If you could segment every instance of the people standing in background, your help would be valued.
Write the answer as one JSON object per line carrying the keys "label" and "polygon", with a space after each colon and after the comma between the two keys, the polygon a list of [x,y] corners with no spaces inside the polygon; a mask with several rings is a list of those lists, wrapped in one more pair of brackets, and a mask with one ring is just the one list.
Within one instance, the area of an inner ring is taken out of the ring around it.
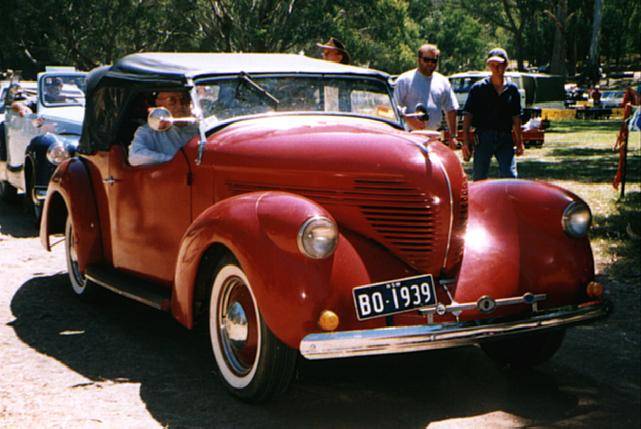
{"label": "people standing in background", "polygon": [[345,47],[339,40],[331,36],[325,44],[317,43],[317,46],[322,49],[322,57],[324,60],[343,64],[350,64],[351,60],[350,56]]}
{"label": "people standing in background", "polygon": [[[515,155],[523,155],[524,149],[521,132],[521,116],[520,96],[516,84],[505,81],[504,74],[509,62],[505,49],[495,48],[488,52],[486,63],[491,72],[491,76],[475,83],[470,90],[464,109],[463,136],[463,154],[465,161],[469,160],[473,152],[473,181],[487,179],[492,156],[496,156],[499,166],[499,173],[501,178],[517,178],[517,167]],[[469,141],[468,133],[471,125],[475,127],[475,144]]]}
{"label": "people standing in background", "polygon": [[436,45],[424,44],[418,49],[417,68],[406,72],[400,75],[395,84],[394,97],[396,104],[406,113],[414,113],[417,105],[422,104],[429,115],[429,121],[422,121],[415,118],[407,117],[406,121],[410,129],[425,129],[436,130],[440,127],[442,120],[442,112],[445,112],[447,125],[452,137],[448,143],[452,149],[456,148],[457,118],[457,110],[459,106],[455,95],[447,78],[436,71],[440,56],[440,51]]}
{"label": "people standing in background", "polygon": [[594,89],[592,90],[591,97],[593,101],[593,106],[598,108],[601,104],[601,94],[599,85],[595,85]]}

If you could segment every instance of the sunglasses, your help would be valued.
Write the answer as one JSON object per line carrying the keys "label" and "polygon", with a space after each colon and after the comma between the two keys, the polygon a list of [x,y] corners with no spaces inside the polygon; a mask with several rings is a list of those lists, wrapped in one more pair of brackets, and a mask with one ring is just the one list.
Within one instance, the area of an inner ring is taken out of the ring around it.
{"label": "sunglasses", "polygon": [[434,63],[434,64],[438,63],[439,59],[439,57],[433,57],[435,58],[427,57],[420,57],[423,62],[430,63]]}

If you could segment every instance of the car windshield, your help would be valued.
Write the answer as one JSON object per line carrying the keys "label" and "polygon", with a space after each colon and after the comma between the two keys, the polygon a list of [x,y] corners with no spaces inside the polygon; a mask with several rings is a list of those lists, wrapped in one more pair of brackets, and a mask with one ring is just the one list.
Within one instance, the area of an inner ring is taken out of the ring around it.
{"label": "car windshield", "polygon": [[605,91],[603,94],[603,98],[623,98],[624,92],[622,91]]}
{"label": "car windshield", "polygon": [[42,95],[42,104],[48,107],[71,106],[84,106],[85,102],[85,94],[86,80],[84,75],[73,74],[75,75],[65,75],[45,76],[42,81],[41,87]]}
{"label": "car windshield", "polygon": [[387,84],[376,79],[320,76],[252,76],[242,74],[233,78],[216,80],[197,85],[197,90],[203,115],[208,121],[212,119],[216,122],[231,120],[240,117],[274,113],[313,112],[339,113],[370,117],[398,123],[399,119],[394,111]]}
{"label": "car windshield", "polygon": [[457,93],[465,93],[469,92],[473,84],[479,80],[483,79],[483,76],[476,76],[472,77],[464,77],[450,78],[450,81],[453,91]]}

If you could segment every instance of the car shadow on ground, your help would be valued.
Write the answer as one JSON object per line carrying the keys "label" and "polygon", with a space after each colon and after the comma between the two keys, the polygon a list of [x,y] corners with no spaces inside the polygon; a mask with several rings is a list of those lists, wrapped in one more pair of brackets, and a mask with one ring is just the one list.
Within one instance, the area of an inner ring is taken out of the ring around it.
{"label": "car shadow on ground", "polygon": [[[604,395],[612,399],[613,394],[593,379],[577,372],[577,366],[568,367],[553,361],[536,370],[517,372],[497,368],[475,347],[402,355],[330,361],[300,361],[297,378],[286,394],[265,405],[247,405],[230,397],[215,376],[215,369],[205,334],[187,331],[169,316],[105,291],[99,302],[85,302],[72,295],[66,274],[31,278],[19,288],[10,304],[15,320],[9,323],[20,339],[38,352],[52,357],[97,384],[127,382],[140,383],[140,395],[149,412],[162,426],[175,427],[422,427],[441,420],[481,415],[501,411],[517,417],[516,425],[550,425],[559,420],[573,419],[578,424],[602,406],[600,398]],[[602,413],[602,423],[607,425],[610,417]],[[625,400],[616,399],[617,407],[626,404]],[[599,422],[591,417],[588,426]]]}
{"label": "car shadow on ground", "polygon": [[17,238],[25,238],[37,236],[39,232],[32,215],[24,204],[22,195],[18,195],[16,201],[11,202],[7,202],[0,199],[0,235],[8,235]]}

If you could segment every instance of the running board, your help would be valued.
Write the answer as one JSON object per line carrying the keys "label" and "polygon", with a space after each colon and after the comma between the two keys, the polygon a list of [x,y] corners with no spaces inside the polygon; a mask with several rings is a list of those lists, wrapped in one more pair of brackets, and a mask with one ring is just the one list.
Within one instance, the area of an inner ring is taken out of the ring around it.
{"label": "running board", "polygon": [[90,266],[86,268],[85,277],[98,285],[118,294],[141,303],[162,311],[168,311],[170,307],[170,292],[167,290],[165,294],[159,285],[122,272],[115,269],[101,266]]}

